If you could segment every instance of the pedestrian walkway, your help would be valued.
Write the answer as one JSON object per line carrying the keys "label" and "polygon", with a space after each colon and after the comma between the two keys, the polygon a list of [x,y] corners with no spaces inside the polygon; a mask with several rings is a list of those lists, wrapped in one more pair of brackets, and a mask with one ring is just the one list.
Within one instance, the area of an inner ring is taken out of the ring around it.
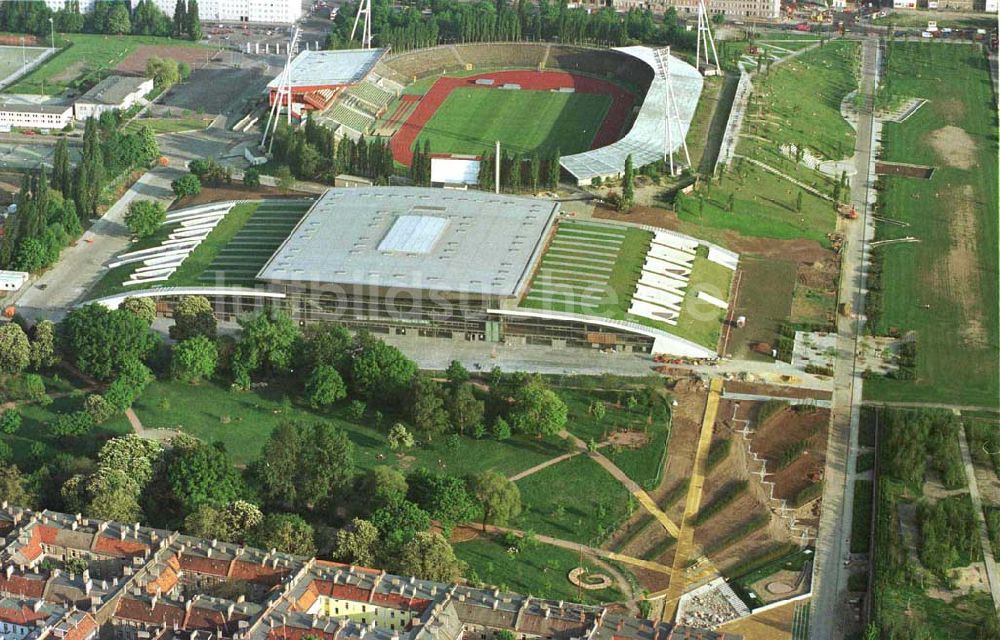
{"label": "pedestrian walkway", "polygon": [[691,478],[672,566],[672,570],[662,609],[661,620],[672,620],[676,614],[677,602],[687,586],[687,581],[684,576],[684,570],[694,550],[694,527],[688,524],[699,511],[705,478],[705,468],[709,447],[711,442],[723,386],[722,378],[714,378],[710,384],[708,397],[704,414]]}
{"label": "pedestrian walkway", "polygon": [[975,472],[964,428],[959,428],[960,447],[968,483],[969,492],[976,515],[977,524],[979,528],[984,562],[986,570],[988,583],[996,611],[1000,616],[1000,576],[998,576],[998,567],[992,549]]}

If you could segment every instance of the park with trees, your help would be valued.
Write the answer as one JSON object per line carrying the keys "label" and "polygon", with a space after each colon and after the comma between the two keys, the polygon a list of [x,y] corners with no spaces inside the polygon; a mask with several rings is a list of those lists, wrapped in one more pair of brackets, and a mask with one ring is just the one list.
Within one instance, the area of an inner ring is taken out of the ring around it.
{"label": "park with trees", "polygon": [[[497,567],[500,557],[517,563],[530,556],[537,572],[526,588],[559,596],[567,586],[547,575],[550,563],[534,541],[534,531],[598,546],[634,508],[626,490],[584,454],[514,481],[510,477],[567,453],[586,451],[573,442],[600,441],[617,429],[642,429],[663,440],[640,449],[605,448],[607,455],[631,473],[662,466],[667,418],[665,397],[650,383],[627,385],[610,378],[563,386],[534,374],[468,371],[456,361],[444,372],[423,372],[396,348],[371,335],[334,325],[300,327],[279,309],[268,308],[240,318],[239,332],[220,334],[209,301],[189,296],[176,303],[169,340],[151,330],[157,308],[147,299],[127,298],[117,310],[91,305],[72,310],[58,325],[43,321],[32,327],[13,322],[0,327],[0,399],[11,407],[0,415],[1,499],[28,505],[178,529],[197,535],[367,565],[438,580],[471,579],[525,588],[523,582]],[[167,436],[152,441],[135,433],[125,413]],[[613,589],[591,596],[597,600],[622,597]],[[555,551],[569,570],[579,559]],[[512,539],[495,526],[528,532]]]}

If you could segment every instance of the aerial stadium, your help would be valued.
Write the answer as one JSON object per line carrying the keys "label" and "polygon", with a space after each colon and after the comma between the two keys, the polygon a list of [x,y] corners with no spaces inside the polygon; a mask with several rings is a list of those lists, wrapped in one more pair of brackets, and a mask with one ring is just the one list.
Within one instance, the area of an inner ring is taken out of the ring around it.
{"label": "aerial stadium", "polygon": [[[122,255],[112,266],[128,269],[118,293],[98,301],[114,308],[127,296],[157,297],[165,314],[182,295],[199,294],[213,298],[221,315],[232,317],[266,300],[282,307],[301,323],[336,322],[357,330],[475,342],[611,349],[637,353],[659,353],[696,358],[715,358],[729,307],[730,289],[739,255],[683,234],[647,227],[577,219],[560,214],[558,202],[483,192],[409,187],[331,189],[315,200],[216,203],[170,213],[167,223],[177,228],[161,246]],[[207,265],[195,274],[184,264],[222,219],[239,214],[242,227],[221,247],[190,262]]]}
{"label": "aerial stadium", "polygon": [[[270,84],[270,101],[289,105],[296,118],[308,115],[341,135],[355,139],[367,134],[390,139],[395,161],[409,166],[415,145],[428,142],[434,155],[479,155],[499,141],[505,150],[522,155],[560,153],[564,177],[581,185],[620,174],[629,154],[637,167],[649,164],[680,148],[690,126],[704,84],[698,69],[682,60],[643,46],[602,49],[547,43],[445,45],[395,54],[385,49],[301,52],[288,66],[287,72]],[[668,109],[668,88],[677,109]]]}

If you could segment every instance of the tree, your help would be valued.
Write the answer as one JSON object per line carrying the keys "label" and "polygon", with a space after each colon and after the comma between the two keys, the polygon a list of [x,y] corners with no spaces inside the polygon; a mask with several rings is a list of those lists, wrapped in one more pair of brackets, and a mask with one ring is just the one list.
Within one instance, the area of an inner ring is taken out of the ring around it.
{"label": "tree", "polygon": [[218,354],[215,342],[204,335],[197,335],[176,344],[173,348],[170,368],[171,374],[174,378],[186,382],[197,382],[203,379],[211,378],[215,371],[218,363]]}
{"label": "tree", "polygon": [[198,3],[197,0],[188,0],[188,4],[185,19],[185,32],[190,39],[194,41],[198,41],[202,39],[202,30],[200,20]]}
{"label": "tree", "polygon": [[370,522],[356,517],[348,527],[342,529],[337,532],[333,555],[338,561],[364,567],[375,567],[380,564],[379,559],[381,552],[381,534],[377,527]]}
{"label": "tree", "polygon": [[327,408],[346,397],[347,393],[346,386],[342,378],[336,369],[329,365],[320,365],[313,370],[306,382],[306,398],[313,409]]}
{"label": "tree", "polygon": [[378,340],[373,340],[362,346],[361,351],[354,356],[351,367],[351,381],[353,392],[370,399],[379,399],[385,402],[398,402],[409,387],[417,371],[416,365],[397,349]]}
{"label": "tree", "polygon": [[245,170],[244,175],[243,182],[246,187],[255,189],[259,187],[261,183],[259,170],[253,167],[252,167]]}
{"label": "tree", "polygon": [[401,574],[414,576],[420,579],[452,583],[457,581],[465,571],[466,565],[456,557],[453,548],[441,534],[429,532],[418,532],[411,541],[403,546],[396,568]]}
{"label": "tree", "polygon": [[103,396],[96,393],[88,395],[84,401],[84,410],[91,418],[95,426],[104,423],[118,413],[117,408],[113,405]]}
{"label": "tree", "polygon": [[186,0],[177,0],[174,12],[172,28],[172,35],[175,37],[181,37],[185,35],[187,22],[186,13]]}
{"label": "tree", "polygon": [[190,174],[186,174],[174,180],[171,184],[172,189],[176,196],[180,198],[198,195],[201,191],[201,183],[197,176]]}
{"label": "tree", "polygon": [[431,514],[432,518],[440,522],[445,531],[449,533],[452,526],[466,521],[475,516],[476,507],[462,479],[455,476],[433,473],[421,467],[408,478],[409,489],[406,497]]}
{"label": "tree", "polygon": [[272,309],[238,320],[243,332],[233,355],[232,366],[235,384],[245,388],[249,386],[252,374],[262,371],[268,374],[272,374],[285,371],[292,366],[300,335],[297,327],[285,313]]}
{"label": "tree", "polygon": [[407,430],[405,425],[397,422],[392,427],[387,437],[388,444],[392,450],[407,449],[411,448],[415,445],[415,441],[411,433]]}
{"label": "tree", "polygon": [[123,309],[109,310],[100,305],[91,304],[73,310],[59,323],[58,330],[61,350],[71,362],[84,373],[100,380],[110,380],[128,361],[142,361],[156,344],[158,340],[150,331],[144,320]]}
{"label": "tree", "polygon": [[54,151],[53,160],[52,187],[63,193],[64,197],[68,198],[72,197],[72,168],[70,162],[68,143],[66,136],[60,136]]}
{"label": "tree", "polygon": [[457,360],[452,360],[445,372],[447,378],[450,384],[454,387],[460,386],[470,379],[470,375],[467,369]]}
{"label": "tree", "polygon": [[142,520],[142,511],[138,501],[141,489],[137,483],[123,470],[102,467],[89,476],[75,475],[63,485],[61,492],[65,505],[70,511],[83,513],[90,517],[121,522],[136,522]]}
{"label": "tree", "polygon": [[74,179],[76,207],[78,214],[92,217],[96,216],[99,197],[104,185],[105,175],[104,159],[100,140],[97,120],[91,117],[86,121],[83,138],[83,146],[80,164],[77,167]]}
{"label": "tree", "polygon": [[188,534],[204,538],[217,539],[240,544],[245,543],[247,535],[263,522],[264,517],[259,507],[252,503],[242,500],[237,500],[221,507],[206,504],[201,506],[184,520],[184,529]]}
{"label": "tree", "polygon": [[17,374],[24,370],[31,361],[31,347],[27,336],[19,325],[13,322],[0,325],[0,373]]}
{"label": "tree", "polygon": [[631,208],[634,203],[634,183],[635,175],[631,153],[626,158],[625,162],[622,189],[622,195],[620,201],[620,210],[627,210]]}
{"label": "tree", "polygon": [[37,371],[48,369],[58,364],[58,357],[56,351],[56,328],[54,323],[49,320],[41,320],[33,327],[32,334],[30,356],[30,367]]}
{"label": "tree", "polygon": [[567,406],[556,393],[547,388],[539,376],[532,376],[515,390],[513,397],[513,404],[508,418],[515,431],[539,436],[555,434],[562,430],[566,423],[568,411]]}
{"label": "tree", "polygon": [[359,482],[358,494],[369,511],[391,504],[406,497],[409,487],[406,477],[396,469],[383,465],[377,465],[366,473]]}
{"label": "tree", "polygon": [[796,196],[796,200],[795,207],[796,212],[801,212],[803,203],[803,192],[799,191]]}
{"label": "tree", "polygon": [[448,425],[448,414],[445,408],[442,391],[439,383],[424,375],[416,375],[411,386],[411,397],[410,414],[414,427],[425,434],[430,441],[435,434],[443,433]]}
{"label": "tree", "polygon": [[521,496],[518,486],[496,471],[488,470],[472,476],[469,480],[469,490],[472,495],[479,503],[483,529],[490,523],[498,525],[503,525],[518,515],[521,510]]}
{"label": "tree", "polygon": [[151,325],[155,319],[156,315],[156,305],[153,298],[128,297],[119,305],[119,309],[127,311],[135,315],[144,321],[147,325]]}
{"label": "tree", "polygon": [[167,485],[172,495],[186,515],[204,504],[226,504],[242,498],[246,494],[246,489],[238,471],[233,465],[221,442],[211,446],[194,440],[181,447],[175,446],[166,469]]}
{"label": "tree", "polygon": [[174,324],[169,331],[172,339],[182,341],[198,336],[202,336],[215,339],[217,331],[217,321],[211,304],[208,299],[203,296],[185,296],[180,299],[173,311]]}
{"label": "tree", "polygon": [[141,238],[147,237],[155,233],[166,220],[166,208],[158,202],[142,200],[144,201],[132,201],[125,216],[126,225],[131,232]]}
{"label": "tree", "polygon": [[158,464],[163,452],[162,447],[159,442],[141,438],[133,434],[113,438],[103,445],[98,454],[98,464],[100,468],[117,469],[123,471],[139,485],[140,489],[146,486],[153,476],[154,467]]}
{"label": "tree", "polygon": [[507,421],[502,418],[499,415],[495,420],[492,429],[492,436],[498,441],[504,441],[509,439],[512,434],[511,429]]}
{"label": "tree", "polygon": [[122,4],[115,4],[110,10],[107,20],[107,32],[113,35],[128,35],[131,31],[131,22],[128,8]]}
{"label": "tree", "polygon": [[380,531],[388,553],[395,554],[404,545],[414,538],[417,532],[429,530],[431,522],[429,514],[414,503],[404,499],[382,507],[374,511],[371,517],[371,521]]}
{"label": "tree", "polygon": [[481,424],[485,413],[485,403],[475,397],[471,385],[462,385],[454,389],[447,399],[446,404],[453,428],[460,433],[465,433],[477,425]]}
{"label": "tree", "polygon": [[310,329],[305,338],[302,349],[300,367],[310,371],[321,365],[331,365],[341,372],[349,372],[350,354],[352,346],[352,338],[350,332],[341,325],[331,324],[324,324]]}
{"label": "tree", "polygon": [[28,492],[26,479],[22,475],[18,467],[12,464],[0,464],[0,502],[6,502],[11,505],[15,505],[23,507],[30,507],[34,505],[34,501],[33,496]]}
{"label": "tree", "polygon": [[162,89],[167,88],[177,83],[180,78],[180,73],[177,61],[171,58],[161,58],[157,56],[151,56],[146,63],[146,76],[153,79],[156,87]]}
{"label": "tree", "polygon": [[4,411],[0,416],[0,432],[10,435],[15,434],[20,428],[22,421],[22,416],[16,409],[11,408]]}
{"label": "tree", "polygon": [[349,487],[354,475],[353,446],[345,432],[329,422],[310,424],[287,422],[278,425],[272,432],[259,457],[252,466],[251,475],[255,480],[261,496],[270,503],[281,507],[302,511],[337,497]]}
{"label": "tree", "polygon": [[276,549],[285,553],[304,556],[314,556],[316,552],[314,529],[302,517],[295,514],[273,513],[265,516],[262,523],[248,535],[248,540],[254,546],[266,549]]}

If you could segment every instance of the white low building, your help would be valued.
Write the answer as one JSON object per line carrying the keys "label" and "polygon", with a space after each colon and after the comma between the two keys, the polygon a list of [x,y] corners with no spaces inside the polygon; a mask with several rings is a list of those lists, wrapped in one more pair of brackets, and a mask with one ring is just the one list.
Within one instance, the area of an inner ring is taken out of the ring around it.
{"label": "white low building", "polygon": [[[202,21],[247,22],[292,24],[302,16],[302,0],[200,0],[198,4],[199,16]],[[177,0],[153,0],[160,10],[169,17],[173,16]],[[97,2],[106,0],[79,0],[80,12],[84,14],[92,12]],[[66,0],[44,0],[51,10],[55,11],[63,8]],[[137,4],[137,0],[128,0],[131,5]]]}
{"label": "white low building", "polygon": [[26,272],[12,271],[6,271],[0,270],[0,291],[7,292],[15,292],[21,289],[28,281],[30,274]]}
{"label": "white low building", "polygon": [[62,129],[73,121],[73,106],[68,104],[35,104],[12,100],[8,100],[0,97],[0,129],[10,130],[10,128]]}
{"label": "white low building", "polygon": [[77,120],[85,120],[90,117],[98,117],[106,111],[117,110],[127,110],[139,101],[138,100],[153,90],[154,84],[152,79],[138,77],[118,76],[109,76],[100,82],[76,100],[74,107],[75,116]]}

